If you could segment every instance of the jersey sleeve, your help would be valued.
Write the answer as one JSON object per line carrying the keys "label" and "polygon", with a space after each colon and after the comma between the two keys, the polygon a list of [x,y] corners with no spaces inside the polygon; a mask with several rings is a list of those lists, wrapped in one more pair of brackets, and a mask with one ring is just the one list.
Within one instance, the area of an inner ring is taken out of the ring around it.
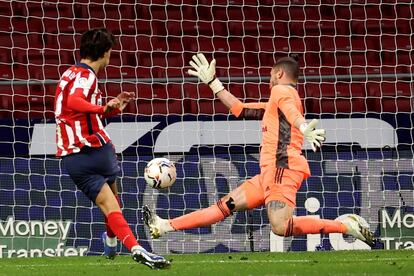
{"label": "jersey sleeve", "polygon": [[72,87],[69,93],[67,101],[67,106],[74,111],[84,113],[91,113],[104,114],[104,107],[99,105],[95,105],[91,103],[86,99],[89,94],[92,86],[96,82],[96,78],[93,75],[89,74],[88,76],[84,75],[80,75],[76,78]]}
{"label": "jersey sleeve", "polygon": [[278,87],[274,87],[272,90],[270,100],[272,100],[276,101],[278,107],[282,112],[283,113],[290,124],[294,125],[295,120],[302,117],[303,119],[303,116],[301,112],[297,107],[295,103],[295,100],[294,96],[292,92],[285,88]]}
{"label": "jersey sleeve", "polygon": [[252,119],[256,119],[261,120],[263,117],[266,107],[266,102],[242,103],[244,102],[239,101],[231,107],[230,112],[235,116],[239,118]]}
{"label": "jersey sleeve", "polygon": [[76,92],[70,95],[69,95],[67,103],[68,107],[74,111],[84,113],[90,113],[103,114],[104,112],[104,107],[102,106],[92,104],[86,100],[86,99],[82,93]]}

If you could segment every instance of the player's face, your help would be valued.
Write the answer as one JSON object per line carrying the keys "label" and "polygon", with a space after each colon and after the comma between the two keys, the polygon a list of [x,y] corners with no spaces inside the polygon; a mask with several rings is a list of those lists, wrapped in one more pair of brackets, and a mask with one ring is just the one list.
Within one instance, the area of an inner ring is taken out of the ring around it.
{"label": "player's face", "polygon": [[105,52],[102,63],[102,68],[104,68],[108,65],[110,61],[111,51],[113,49],[109,49],[107,52]]}
{"label": "player's face", "polygon": [[282,74],[281,69],[274,69],[274,67],[271,71],[270,77],[270,81],[269,86],[270,90],[276,85],[279,83],[279,79],[280,79]]}

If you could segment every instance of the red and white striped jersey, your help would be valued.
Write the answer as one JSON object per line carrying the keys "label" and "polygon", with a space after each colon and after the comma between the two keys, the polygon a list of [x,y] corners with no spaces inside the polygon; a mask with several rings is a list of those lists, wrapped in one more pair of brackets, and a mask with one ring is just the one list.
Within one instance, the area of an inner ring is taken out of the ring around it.
{"label": "red and white striped jersey", "polygon": [[97,78],[92,68],[85,64],[80,63],[71,67],[64,72],[58,84],[55,94],[55,117],[57,126],[56,133],[57,151],[56,156],[60,157],[79,152],[83,146],[94,147],[100,147],[110,141],[110,137],[104,128],[101,120],[105,109],[102,105],[102,94],[97,85]]}

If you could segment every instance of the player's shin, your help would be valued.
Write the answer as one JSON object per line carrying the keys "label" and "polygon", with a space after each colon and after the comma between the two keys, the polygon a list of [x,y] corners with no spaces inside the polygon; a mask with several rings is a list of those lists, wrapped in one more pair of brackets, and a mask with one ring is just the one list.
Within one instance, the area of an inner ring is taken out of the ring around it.
{"label": "player's shin", "polygon": [[138,243],[130,228],[121,212],[117,211],[115,211],[108,214],[107,217],[109,227],[110,227],[118,239],[126,246],[130,252],[134,246],[138,245]]}
{"label": "player's shin", "polygon": [[323,233],[323,234],[336,233],[346,233],[347,229],[345,225],[339,221],[335,220],[331,220],[315,218],[313,217],[304,216],[300,217],[293,217],[288,220],[285,226],[285,236],[296,236],[301,235]]}
{"label": "player's shin", "polygon": [[[114,233],[109,225],[109,223],[107,217],[105,217],[105,221],[107,236],[110,239],[116,239],[116,237],[115,233]],[[115,197],[117,201],[120,208],[122,208],[122,203],[121,203],[119,195],[115,195]],[[112,243],[114,243],[117,241],[111,240]]]}
{"label": "player's shin", "polygon": [[220,200],[215,204],[207,208],[201,209],[185,215],[176,218],[169,221],[171,226],[176,230],[182,230],[202,227],[214,224],[225,219],[226,217],[230,216],[234,208],[234,202],[232,198],[230,198],[225,200],[223,199]]}

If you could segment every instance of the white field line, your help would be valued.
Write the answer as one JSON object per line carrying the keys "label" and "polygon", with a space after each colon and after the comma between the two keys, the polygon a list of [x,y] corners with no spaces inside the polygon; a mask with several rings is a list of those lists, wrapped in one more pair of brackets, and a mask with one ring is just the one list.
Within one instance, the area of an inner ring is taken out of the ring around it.
{"label": "white field line", "polygon": [[[194,261],[173,261],[171,265],[178,264],[215,264],[219,263],[224,264],[239,264],[244,263],[248,264],[267,263],[313,263],[315,260],[290,259],[292,260],[243,260],[232,259],[228,260],[216,260]],[[76,263],[40,264],[11,264],[1,265],[0,263],[0,268],[6,267],[23,268],[48,267],[76,266],[114,266],[133,265],[135,264],[132,260],[129,262],[98,262]],[[338,263],[352,263],[367,262],[376,261],[374,262],[383,261],[403,261],[414,260],[414,255],[406,258],[372,258],[360,259],[349,261],[340,262],[336,261]]]}

